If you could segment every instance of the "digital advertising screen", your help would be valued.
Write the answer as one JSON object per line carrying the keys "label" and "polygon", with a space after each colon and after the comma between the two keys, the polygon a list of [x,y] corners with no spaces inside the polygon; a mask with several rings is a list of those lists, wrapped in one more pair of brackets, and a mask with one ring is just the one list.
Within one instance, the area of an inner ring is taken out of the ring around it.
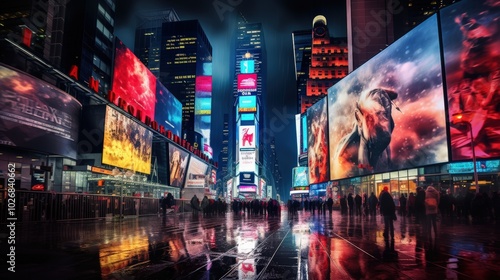
{"label": "digital advertising screen", "polygon": [[[131,50],[124,45],[122,41],[116,38],[115,49],[115,55],[113,77],[112,88],[117,98],[121,98],[136,109],[142,111],[142,123],[147,115],[153,120],[155,119],[156,93],[156,78],[150,71],[134,54]],[[110,101],[116,104],[118,100],[112,100]]]}
{"label": "digital advertising screen", "polygon": [[299,167],[294,167],[292,171],[293,178],[292,182],[294,188],[295,187],[309,186],[308,175],[308,167],[305,167],[301,166]]}
{"label": "digital advertising screen", "polygon": [[240,172],[246,171],[251,172],[255,172],[256,152],[255,150],[240,150],[239,153],[239,168]]}
{"label": "digital advertising screen", "polygon": [[257,89],[257,74],[238,74],[237,77],[237,88],[238,92],[255,92]]}
{"label": "digital advertising screen", "polygon": [[244,74],[248,74],[256,72],[255,71],[255,61],[253,60],[241,60],[240,63],[240,72]]}
{"label": "digital advertising screen", "polygon": [[[500,112],[499,108],[500,100],[500,30],[499,26],[500,10],[498,1],[473,1],[469,0],[456,3],[440,11],[447,90],[450,127],[451,160],[456,161],[468,159],[472,159],[471,128],[476,158],[481,159],[500,157]],[[462,119],[458,120],[456,115],[462,115]]]}
{"label": "digital advertising screen", "polygon": [[256,112],[257,110],[257,101],[256,96],[239,96],[238,99],[238,109],[240,113],[243,112]]}
{"label": "digital advertising screen", "polygon": [[308,136],[307,115],[302,113],[301,118],[301,153],[305,153],[307,152],[308,144]]}
{"label": "digital advertising screen", "polygon": [[177,146],[171,143],[168,144],[169,176],[169,185],[176,187],[182,187],[187,169],[187,166],[189,158],[189,153]]}
{"label": "digital advertising screen", "polygon": [[161,82],[157,81],[156,92],[156,97],[155,116],[154,120],[158,122],[159,125],[163,125],[166,130],[170,130],[174,134],[181,137],[182,121],[182,104]]}
{"label": "digital advertising screen", "polygon": [[240,143],[240,148],[242,149],[249,148],[253,149],[256,147],[255,142],[256,138],[255,140],[256,133],[255,126],[241,126],[239,127],[240,133],[239,131]]}
{"label": "digital advertising screen", "polygon": [[332,180],[346,178],[366,174],[411,168],[444,162],[448,162],[448,152],[444,96],[437,22],[437,15],[429,18],[343,79],[328,90],[330,171]]}
{"label": "digital advertising screen", "polygon": [[323,182],[330,180],[330,172],[328,158],[329,151],[328,148],[328,122],[327,101],[326,97],[316,102],[316,103],[307,109],[308,144],[308,156],[309,178],[309,183],[313,184]]}
{"label": "digital advertising screen", "polygon": [[0,64],[0,145],[4,145],[40,151],[48,154],[64,156],[73,159],[77,159],[77,144],[79,132],[79,126],[82,107],[79,101],[61,90],[41,80],[13,68]]}
{"label": "digital advertising screen", "polygon": [[153,133],[142,126],[129,117],[123,114],[109,106],[106,106],[102,159],[102,163],[146,174],[150,174]]}
{"label": "digital advertising screen", "polygon": [[257,186],[255,185],[239,185],[239,192],[254,192],[254,194],[257,190]]}
{"label": "digital advertising screen", "polygon": [[208,168],[208,164],[199,159],[195,157],[191,157],[189,163],[185,182],[184,187],[187,188],[204,188],[205,186],[206,176]]}
{"label": "digital advertising screen", "polygon": [[212,76],[197,76],[195,80],[195,95],[197,98],[200,97],[212,97]]}
{"label": "digital advertising screen", "polygon": [[210,97],[199,97],[195,99],[195,114],[198,115],[211,115],[211,107],[212,98]]}

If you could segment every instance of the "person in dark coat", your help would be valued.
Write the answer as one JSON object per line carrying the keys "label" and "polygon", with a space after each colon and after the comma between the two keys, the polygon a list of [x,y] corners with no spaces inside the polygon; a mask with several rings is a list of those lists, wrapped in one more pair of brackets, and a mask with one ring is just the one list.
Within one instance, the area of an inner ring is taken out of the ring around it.
{"label": "person in dark coat", "polygon": [[370,195],[369,199],[368,197],[368,204],[370,216],[376,216],[376,212],[378,203],[379,203],[378,199],[374,193],[373,192]]}
{"label": "person in dark coat", "polygon": [[347,198],[347,202],[349,210],[349,215],[354,215],[354,199],[352,193],[349,193]]}
{"label": "person in dark coat", "polygon": [[380,212],[383,217],[384,221],[384,231],[383,236],[388,248],[389,240],[391,240],[391,245],[390,249],[394,251],[394,220],[396,219],[396,215],[395,211],[396,209],[394,201],[391,195],[388,191],[388,187],[384,187],[383,191],[381,193],[379,198]]}
{"label": "person in dark coat", "polygon": [[425,190],[421,187],[417,187],[416,195],[415,200],[415,210],[416,222],[421,224],[421,228],[425,227],[426,216],[425,211]]}

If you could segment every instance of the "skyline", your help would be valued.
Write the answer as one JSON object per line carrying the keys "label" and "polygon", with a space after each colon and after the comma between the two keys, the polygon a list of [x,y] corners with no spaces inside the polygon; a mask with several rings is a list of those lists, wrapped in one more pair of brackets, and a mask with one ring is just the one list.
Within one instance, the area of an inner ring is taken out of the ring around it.
{"label": "skyline", "polygon": [[[234,3],[219,1],[197,3],[193,1],[166,3],[149,0],[140,2],[132,0],[117,3],[116,14],[115,35],[133,50],[136,23],[135,12],[140,11],[173,9],[181,20],[198,19],[213,48],[213,100],[223,100],[232,105],[232,75],[229,64],[231,52],[230,43],[236,30],[235,18],[241,14],[249,23],[262,23],[268,63],[267,92],[263,96],[266,100],[267,128],[264,134],[267,138],[264,143],[274,137],[276,141],[276,151],[283,188],[288,190],[287,186],[291,186],[292,168],[296,166],[296,142],[289,139],[295,139],[296,87],[294,57],[292,46],[292,31],[312,29],[312,22],[314,17],[321,14],[326,17],[330,35],[334,37],[346,37],[346,24],[345,1],[335,1],[325,4],[320,1],[310,1],[306,4],[302,3],[288,3],[282,0],[269,3],[262,1],[238,1]],[[228,108],[233,108],[224,102],[212,102],[212,124],[211,143],[214,150],[214,160],[218,162],[218,155],[221,151],[223,119],[224,113],[230,113]],[[280,195],[289,194],[280,188]]]}

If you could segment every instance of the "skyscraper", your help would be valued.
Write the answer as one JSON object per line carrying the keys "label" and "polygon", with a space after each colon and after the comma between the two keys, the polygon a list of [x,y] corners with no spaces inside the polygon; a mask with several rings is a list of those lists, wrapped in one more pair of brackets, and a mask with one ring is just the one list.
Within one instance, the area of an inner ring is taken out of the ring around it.
{"label": "skyscraper", "polygon": [[160,80],[174,95],[183,104],[182,137],[192,143],[196,142],[194,138],[197,133],[202,135],[205,144],[210,144],[211,110],[212,84],[212,47],[198,20],[166,22],[162,23],[162,44],[160,66]]}
{"label": "skyscraper", "polygon": [[162,34],[162,24],[165,22],[169,22],[180,21],[180,19],[175,11],[171,9],[172,10],[143,12],[139,13],[139,22],[135,31],[135,39],[134,52],[135,54],[157,78],[160,78],[160,69]]}
{"label": "skyscraper", "polygon": [[[306,37],[306,31],[298,31],[293,33],[293,41],[295,54],[296,74],[297,79],[298,101],[300,105],[300,109],[299,113],[303,113],[318,100],[325,96],[329,87],[330,87],[347,75],[347,44],[345,38],[336,38],[330,37],[326,17],[319,15],[313,19],[312,30],[309,31],[310,41]],[[305,44],[310,43],[310,57],[309,50]],[[304,89],[304,81],[305,83],[305,92]],[[301,61],[298,60],[301,56]],[[305,78],[307,71],[307,78]]]}
{"label": "skyscraper", "polygon": [[266,146],[264,134],[265,124],[265,113],[264,115],[266,88],[266,53],[262,23],[249,23],[242,17],[238,22],[234,45],[234,71],[233,94],[235,98],[235,120],[234,124],[236,137],[234,137],[236,146],[234,160],[237,166],[235,174],[235,182],[231,197],[267,197],[267,190],[260,188],[262,181],[268,182],[266,167],[267,162],[264,158]]}

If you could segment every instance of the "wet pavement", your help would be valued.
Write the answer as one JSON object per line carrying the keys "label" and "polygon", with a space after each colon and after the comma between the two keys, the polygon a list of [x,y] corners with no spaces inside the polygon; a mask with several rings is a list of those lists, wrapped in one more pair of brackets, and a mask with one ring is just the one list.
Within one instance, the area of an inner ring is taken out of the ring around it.
{"label": "wet pavement", "polygon": [[[156,216],[124,219],[119,221],[94,221],[18,224],[15,230],[16,273],[7,272],[4,260],[0,274],[0,279],[290,279],[500,279],[500,224],[473,224],[456,221],[438,223],[438,237],[431,241],[422,236],[419,225],[409,218],[399,216],[395,224],[394,252],[384,243],[382,217],[355,217],[342,216],[335,210],[332,216],[300,212],[292,217],[284,210],[279,216],[265,217],[258,215],[236,215],[229,212],[224,215],[207,217],[194,216],[190,213],[169,213],[166,218]],[[5,232],[2,236],[2,260],[6,255]]]}

